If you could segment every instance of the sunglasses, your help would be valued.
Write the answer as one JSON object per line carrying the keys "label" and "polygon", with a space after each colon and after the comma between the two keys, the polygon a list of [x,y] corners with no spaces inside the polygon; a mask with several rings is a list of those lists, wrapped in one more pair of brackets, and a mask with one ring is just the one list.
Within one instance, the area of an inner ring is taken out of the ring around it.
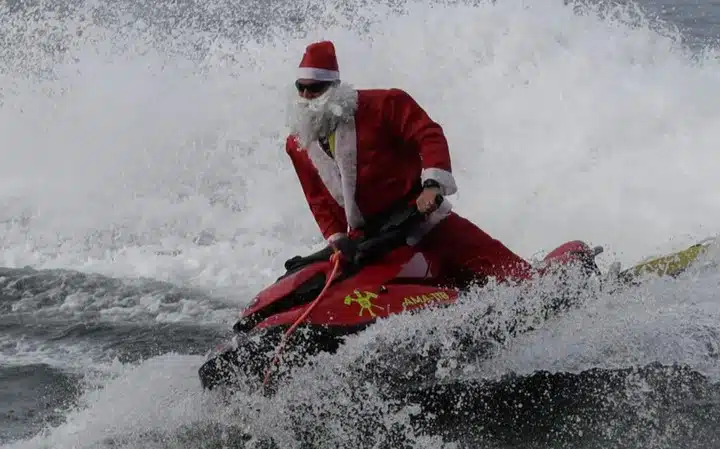
{"label": "sunglasses", "polygon": [[323,81],[325,82],[307,83],[301,83],[296,80],[295,85],[298,91],[301,92],[305,91],[312,94],[317,94],[322,92],[328,88],[333,82],[329,82]]}

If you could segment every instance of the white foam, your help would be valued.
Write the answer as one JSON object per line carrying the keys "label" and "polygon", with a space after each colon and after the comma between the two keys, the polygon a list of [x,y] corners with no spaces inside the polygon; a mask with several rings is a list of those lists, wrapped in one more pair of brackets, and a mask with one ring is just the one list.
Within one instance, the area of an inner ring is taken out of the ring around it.
{"label": "white foam", "polygon": [[[285,258],[312,250],[321,242],[283,148],[284,101],[303,48],[311,39],[328,38],[335,40],[343,78],[361,87],[401,87],[411,92],[447,132],[460,191],[455,208],[525,257],[576,237],[609,248],[605,262],[618,258],[627,265],[649,254],[678,248],[720,231],[720,179],[717,175],[720,105],[712,95],[720,78],[717,61],[709,57],[692,59],[670,38],[644,25],[633,27],[591,14],[578,16],[560,2],[507,0],[493,4],[442,6],[418,1],[398,16],[379,8],[355,14],[372,22],[362,33],[337,26],[312,28],[302,39],[287,37],[281,29],[276,40],[230,44],[217,40],[202,70],[171,47],[145,53],[142,37],[107,34],[89,27],[72,52],[79,62],[57,67],[56,79],[42,83],[9,74],[0,80],[7,89],[0,111],[0,205],[2,264],[11,266],[62,267],[122,276],[144,276],[233,294],[238,306],[278,274]],[[632,299],[609,297],[595,305],[594,316],[582,311],[561,320],[562,328],[529,335],[505,352],[497,370],[568,369],[633,362],[682,360],[707,373],[718,373],[704,346],[688,335],[705,325],[716,330],[717,308],[711,283],[686,280],[673,284],[657,284]],[[121,374],[101,392],[87,396],[88,409],[68,416],[68,424],[26,444],[31,447],[80,447],[100,441],[107,427],[121,433],[176,426],[199,419],[194,402],[197,358],[160,357]],[[400,340],[402,328],[384,330]],[[199,234],[207,235],[202,246],[193,241]],[[338,11],[328,6],[324,13],[330,18]],[[157,252],[181,250],[176,256]]]}

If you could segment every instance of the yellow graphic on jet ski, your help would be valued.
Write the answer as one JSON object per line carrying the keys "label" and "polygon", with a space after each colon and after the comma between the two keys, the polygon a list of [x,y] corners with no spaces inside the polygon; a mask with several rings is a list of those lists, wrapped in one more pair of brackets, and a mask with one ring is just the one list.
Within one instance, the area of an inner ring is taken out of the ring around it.
{"label": "yellow graphic on jet ski", "polygon": [[362,292],[356,290],[353,295],[355,296],[349,295],[345,297],[344,302],[348,306],[354,303],[356,303],[360,306],[360,310],[358,316],[363,316],[366,310],[371,317],[375,317],[377,316],[373,309],[374,308],[383,310],[384,309],[380,306],[373,304],[372,300],[378,297],[378,295],[374,293],[366,291]]}

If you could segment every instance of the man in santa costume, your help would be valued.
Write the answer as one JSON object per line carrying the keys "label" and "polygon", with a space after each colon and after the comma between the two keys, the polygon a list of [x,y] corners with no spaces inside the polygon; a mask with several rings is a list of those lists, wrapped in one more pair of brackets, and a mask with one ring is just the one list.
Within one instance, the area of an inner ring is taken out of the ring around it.
{"label": "man in santa costume", "polygon": [[338,64],[333,43],[328,40],[308,45],[297,70],[296,85],[299,94],[292,102],[290,110],[290,133],[286,142],[286,151],[291,159],[310,208],[325,239],[335,248],[346,255],[352,252],[353,245],[348,236],[368,228],[401,205],[407,205],[415,201],[420,212],[426,213],[426,220],[415,229],[408,241],[424,252],[433,254],[441,262],[442,276],[450,282],[484,281],[491,276],[500,281],[525,279],[530,276],[531,267],[527,262],[466,219],[451,211],[451,204],[445,199],[438,205],[435,197],[455,194],[457,187],[452,172],[448,145],[442,129],[409,94],[399,89],[356,90],[340,80]]}

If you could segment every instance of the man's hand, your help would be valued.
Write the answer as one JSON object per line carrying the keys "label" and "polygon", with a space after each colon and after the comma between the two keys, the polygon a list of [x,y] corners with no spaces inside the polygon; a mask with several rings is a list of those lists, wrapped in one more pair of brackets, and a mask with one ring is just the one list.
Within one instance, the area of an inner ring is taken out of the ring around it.
{"label": "man's hand", "polygon": [[425,187],[416,200],[418,211],[424,214],[429,214],[433,212],[438,208],[439,204],[437,204],[436,198],[440,193],[440,189],[436,187]]}
{"label": "man's hand", "polygon": [[331,246],[336,250],[341,253],[341,255],[345,261],[351,263],[351,264],[355,262],[355,258],[357,251],[357,246],[355,242],[347,236],[344,236],[331,243]]}

